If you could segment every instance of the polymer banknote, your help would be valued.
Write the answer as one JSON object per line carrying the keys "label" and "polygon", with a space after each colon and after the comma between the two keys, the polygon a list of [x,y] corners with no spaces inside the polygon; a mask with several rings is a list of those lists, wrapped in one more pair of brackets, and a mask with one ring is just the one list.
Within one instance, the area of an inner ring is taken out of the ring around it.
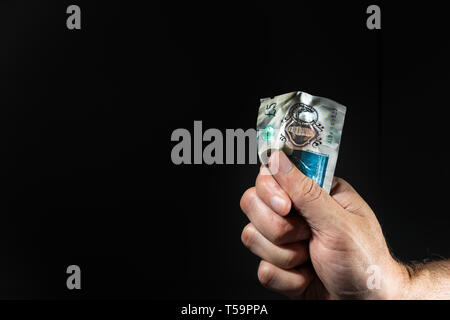
{"label": "polymer banknote", "polygon": [[346,111],[346,107],[336,102],[326,98],[311,95],[302,91],[297,91],[272,97],[261,99],[257,122],[258,154],[261,162],[267,164],[270,155],[273,150],[283,150],[297,168],[313,180],[329,193],[331,188],[333,178],[337,160]]}

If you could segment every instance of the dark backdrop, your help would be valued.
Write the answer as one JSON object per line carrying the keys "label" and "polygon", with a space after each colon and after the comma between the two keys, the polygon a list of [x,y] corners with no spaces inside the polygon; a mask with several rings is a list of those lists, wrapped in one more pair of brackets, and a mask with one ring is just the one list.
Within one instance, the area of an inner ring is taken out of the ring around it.
{"label": "dark backdrop", "polygon": [[[447,195],[449,134],[447,121],[449,72],[446,12],[441,1],[424,5],[382,3],[382,30],[376,31],[366,29],[366,8],[372,2],[304,1],[274,7],[256,2],[245,4],[147,4],[143,1],[2,1],[0,5],[0,182],[2,191],[0,205],[0,298],[239,298],[280,298],[260,287],[256,275],[258,260],[241,245],[240,233],[247,220],[238,207],[242,192],[254,183],[259,165],[174,165],[171,161],[171,132],[179,127],[193,131],[193,120],[203,120],[203,128],[254,128],[260,98],[297,90],[331,98],[348,107],[336,174],[350,181],[376,211],[394,255],[405,261],[438,255],[449,256]],[[66,7],[76,3],[82,8],[82,31],[66,30]],[[66,290],[66,267],[74,263],[82,268],[82,291]]]}

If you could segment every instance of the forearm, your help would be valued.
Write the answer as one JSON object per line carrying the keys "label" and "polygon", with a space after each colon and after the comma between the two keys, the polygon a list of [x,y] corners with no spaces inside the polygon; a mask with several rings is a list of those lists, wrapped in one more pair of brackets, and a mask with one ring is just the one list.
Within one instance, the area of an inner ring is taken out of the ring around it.
{"label": "forearm", "polygon": [[406,266],[405,267],[408,274],[408,284],[406,285],[405,296],[404,298],[409,299],[438,300],[439,299],[450,299],[450,260],[445,260],[441,261],[436,261],[425,263],[419,263]]}

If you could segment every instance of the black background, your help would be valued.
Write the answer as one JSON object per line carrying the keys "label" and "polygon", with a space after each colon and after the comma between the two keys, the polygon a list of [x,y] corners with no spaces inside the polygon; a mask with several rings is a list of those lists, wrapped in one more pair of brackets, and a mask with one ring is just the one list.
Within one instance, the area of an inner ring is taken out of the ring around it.
{"label": "black background", "polygon": [[[177,127],[193,131],[194,119],[203,121],[203,128],[254,128],[260,98],[297,90],[334,99],[348,108],[336,174],[350,182],[375,210],[394,255],[404,261],[440,255],[449,257],[447,193],[449,143],[448,118],[449,51],[446,16],[442,2],[415,5],[410,3],[381,3],[382,30],[366,29],[366,7],[373,2],[299,1],[293,4],[268,5],[257,2],[242,4],[186,4],[120,1],[2,1],[0,5],[0,183],[2,187],[0,206],[0,298],[198,298],[203,299],[282,298],[260,287],[256,275],[258,261],[240,243],[240,233],[247,220],[238,207],[243,190],[253,185],[259,165],[174,165],[171,161],[171,134]],[[82,31],[69,31],[66,27],[66,7],[72,3],[82,7]],[[82,269],[82,291],[66,290],[66,268],[75,263]]]}

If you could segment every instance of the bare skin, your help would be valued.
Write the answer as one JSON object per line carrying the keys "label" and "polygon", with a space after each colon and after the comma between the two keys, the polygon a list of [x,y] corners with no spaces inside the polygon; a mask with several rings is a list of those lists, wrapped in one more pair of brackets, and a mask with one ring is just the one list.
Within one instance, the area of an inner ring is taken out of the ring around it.
{"label": "bare skin", "polygon": [[[377,218],[369,206],[347,182],[335,177],[330,195],[298,170],[282,152],[275,152],[270,158],[268,167],[262,166],[254,187],[247,190],[241,198],[241,207],[251,222],[242,231],[242,241],[251,251],[262,259],[258,271],[258,278],[266,288],[283,294],[293,299],[450,299],[450,261],[444,261],[412,266],[406,266],[394,260],[389,251]],[[375,275],[379,281],[373,282]]]}

